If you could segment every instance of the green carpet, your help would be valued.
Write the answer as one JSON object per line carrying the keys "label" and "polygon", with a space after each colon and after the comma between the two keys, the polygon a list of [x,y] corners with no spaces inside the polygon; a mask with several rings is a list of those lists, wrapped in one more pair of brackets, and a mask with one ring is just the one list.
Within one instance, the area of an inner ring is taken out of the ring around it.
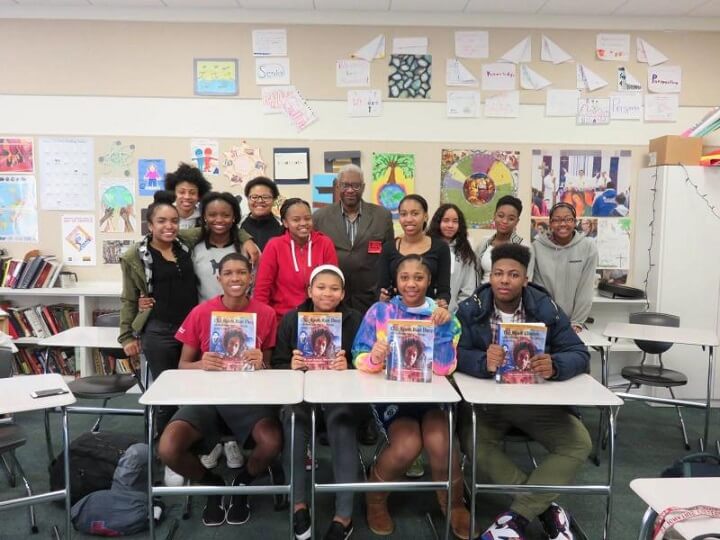
{"label": "green carpet", "polygon": [[[620,540],[635,539],[645,506],[631,491],[628,485],[633,478],[657,476],[663,469],[685,453],[674,409],[652,407],[636,402],[626,404],[620,413],[614,489],[611,537]],[[251,497],[252,516],[250,522],[241,526],[204,527],[200,520],[203,498],[194,499],[192,518],[186,521],[181,520],[183,500],[178,497],[167,498],[167,518],[158,530],[157,539],[165,539],[172,521],[180,522],[174,539],[209,539],[234,538],[271,540],[289,537],[287,512],[274,512],[270,496]],[[443,526],[433,493],[402,494],[396,493],[390,497],[390,509],[396,524],[396,531],[390,538],[420,540],[434,538],[425,513],[430,513],[437,527]],[[35,492],[46,491],[48,487],[42,413],[23,413],[15,417],[27,432],[28,443],[16,452],[28,475]],[[564,496],[559,503],[573,513],[591,540],[601,538],[605,498],[596,495],[580,496]],[[15,509],[0,513],[0,540],[11,540],[31,538],[25,509]],[[63,510],[53,503],[36,506],[40,534],[33,537],[48,539],[53,524],[64,527]],[[478,501],[478,524],[485,528],[494,516],[507,508],[509,497],[480,495]],[[105,417],[102,430],[124,431],[142,437],[142,419],[135,417]],[[704,410],[686,409],[684,414],[694,449],[703,426]],[[332,513],[332,495],[318,495],[318,537],[322,538]],[[580,482],[601,483],[605,481],[607,458],[605,453],[600,468],[588,461],[579,478]],[[378,538],[366,528],[361,495],[356,497],[354,540]],[[88,416],[71,416],[71,438],[90,428],[95,418]],[[320,447],[319,481],[330,481],[329,455],[326,448]],[[591,434],[595,436],[599,415],[596,410],[585,409],[582,414]],[[0,475],[0,499],[22,495],[20,488],[10,489],[4,475]],[[523,445],[514,444],[508,449],[523,463],[529,462]],[[113,406],[132,406],[138,397],[129,396],[113,401]],[[60,445],[59,416],[53,415],[55,447]],[[539,526],[533,525],[529,538],[541,538]],[[533,453],[541,460],[544,450],[533,444]],[[372,457],[373,448],[364,448],[364,456]],[[715,431],[710,440],[715,441],[719,434]],[[76,533],[74,538],[90,538]],[[131,538],[144,538],[148,535],[138,535]]]}

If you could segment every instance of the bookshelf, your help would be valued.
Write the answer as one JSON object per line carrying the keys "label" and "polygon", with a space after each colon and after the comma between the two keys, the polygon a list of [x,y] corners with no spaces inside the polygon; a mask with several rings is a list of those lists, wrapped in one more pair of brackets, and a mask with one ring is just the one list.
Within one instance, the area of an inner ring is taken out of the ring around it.
{"label": "bookshelf", "polygon": [[[122,285],[119,281],[111,282],[98,281],[81,283],[74,287],[62,288],[48,288],[18,289],[4,287],[0,288],[0,301],[10,301],[13,306],[24,307],[40,304],[45,305],[60,303],[78,305],[79,326],[93,326],[93,311],[98,310],[110,310],[119,309]],[[95,371],[92,353],[87,347],[75,347],[76,368],[82,377],[93,375]],[[35,337],[23,337],[13,341],[18,347],[38,345],[42,339]]]}

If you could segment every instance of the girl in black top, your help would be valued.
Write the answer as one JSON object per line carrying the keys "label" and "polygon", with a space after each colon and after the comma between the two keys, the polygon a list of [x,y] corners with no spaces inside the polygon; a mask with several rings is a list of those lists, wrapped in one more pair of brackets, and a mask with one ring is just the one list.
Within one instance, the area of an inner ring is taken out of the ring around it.
{"label": "girl in black top", "polygon": [[421,255],[424,262],[431,271],[431,280],[426,296],[434,299],[439,307],[447,308],[450,300],[450,252],[447,242],[441,239],[429,236],[425,231],[429,219],[427,202],[421,195],[409,194],[402,199],[398,208],[400,224],[404,234],[384,244],[378,267],[379,271],[379,297],[381,301],[386,301],[395,295],[395,285],[393,277],[396,273],[398,264],[404,256],[412,254]]}
{"label": "girl in black top", "polygon": [[279,196],[279,191],[274,181],[262,175],[249,181],[246,185],[244,191],[250,213],[241,224],[241,228],[248,232],[253,237],[261,252],[269,240],[276,236],[280,236],[284,231],[282,224],[276,219],[272,212],[273,205]]}

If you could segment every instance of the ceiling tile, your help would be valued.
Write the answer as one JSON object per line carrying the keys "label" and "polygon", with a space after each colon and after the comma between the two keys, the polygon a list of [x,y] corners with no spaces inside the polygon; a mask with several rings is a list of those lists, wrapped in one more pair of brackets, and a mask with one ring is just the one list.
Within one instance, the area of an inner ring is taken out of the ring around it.
{"label": "ceiling tile", "polygon": [[279,9],[302,10],[314,10],[313,0],[237,0],[241,7],[251,9],[266,9],[270,10]]}
{"label": "ceiling tile", "polygon": [[25,6],[72,6],[89,6],[89,0],[17,0],[13,1],[5,2],[8,4],[19,4]]}
{"label": "ceiling tile", "polygon": [[707,0],[686,0],[682,1],[674,0],[628,0],[625,4],[621,5],[613,14],[621,15],[644,16],[675,16],[687,14],[695,8],[705,3]]}
{"label": "ceiling tile", "polygon": [[534,14],[540,9],[546,0],[469,0],[465,11],[469,13],[517,13]]}
{"label": "ceiling tile", "polygon": [[161,0],[88,0],[92,5],[98,7],[130,8],[137,7],[165,7]]}
{"label": "ceiling tile", "polygon": [[709,0],[698,7],[690,11],[689,16],[699,16],[720,17],[720,0]]}
{"label": "ceiling tile", "polygon": [[463,11],[468,1],[469,0],[391,0],[390,11],[400,11],[407,12],[411,11],[418,12],[436,12],[453,13]]}
{"label": "ceiling tile", "polygon": [[576,0],[547,0],[538,13],[550,15],[610,15],[620,6],[627,2],[625,0],[610,0],[587,2],[580,2]]}
{"label": "ceiling tile", "polygon": [[387,11],[390,6],[391,0],[314,0],[314,5],[316,10],[343,10],[366,11]]}
{"label": "ceiling tile", "polygon": [[240,4],[235,0],[162,0],[163,3],[169,7],[174,8],[196,8],[200,9],[207,8],[238,8]]}

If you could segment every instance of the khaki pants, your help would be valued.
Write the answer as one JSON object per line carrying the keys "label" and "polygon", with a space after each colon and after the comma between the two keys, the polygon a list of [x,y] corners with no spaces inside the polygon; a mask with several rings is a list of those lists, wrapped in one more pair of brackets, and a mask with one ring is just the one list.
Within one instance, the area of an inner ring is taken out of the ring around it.
{"label": "khaki pants", "polygon": [[[589,434],[583,423],[564,407],[538,406],[487,406],[477,405],[478,470],[495,484],[532,484],[567,485],[573,481],[578,471],[591,452],[592,442]],[[503,436],[513,427],[518,428],[546,448],[549,453],[541,463],[528,475],[516,466],[503,451]],[[531,521],[548,508],[559,495],[550,493],[535,493],[531,494],[517,494],[510,509]],[[472,422],[470,408],[462,410],[460,421],[460,434],[465,450],[469,453],[472,446]]]}

